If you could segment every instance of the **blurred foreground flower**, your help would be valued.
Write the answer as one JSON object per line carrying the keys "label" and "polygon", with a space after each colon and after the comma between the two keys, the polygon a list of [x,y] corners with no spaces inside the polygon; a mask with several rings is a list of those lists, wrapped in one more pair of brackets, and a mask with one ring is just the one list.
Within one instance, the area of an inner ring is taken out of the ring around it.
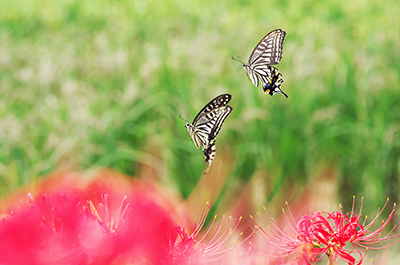
{"label": "blurred foreground flower", "polygon": [[[251,217],[257,225],[257,235],[275,248],[272,252],[260,247],[255,247],[263,252],[275,257],[273,263],[280,264],[288,263],[307,264],[321,260],[324,256],[328,256],[328,264],[336,264],[338,257],[350,265],[357,264],[361,264],[368,249],[381,249],[386,248],[394,244],[400,240],[400,234],[391,235],[396,226],[385,236],[381,238],[381,234],[393,217],[395,210],[395,204],[387,220],[383,220],[379,227],[375,230],[371,229],[387,205],[388,199],[381,210],[379,208],[375,217],[370,223],[366,224],[367,217],[361,223],[360,220],[364,197],[361,200],[361,206],[358,214],[354,213],[355,198],[353,198],[353,204],[351,212],[343,214],[341,205],[339,211],[335,211],[331,213],[322,211],[316,212],[312,215],[306,215],[302,217],[300,221],[296,223],[292,214],[288,206],[289,216],[283,211],[291,231],[294,236],[290,236],[288,232],[282,231],[273,219],[269,217],[264,208],[268,221],[272,224],[272,228],[264,223],[260,216],[260,224]],[[375,247],[375,244],[391,239],[396,239],[395,241],[383,246]]]}
{"label": "blurred foreground flower", "polygon": [[96,209],[90,200],[85,206],[79,199],[77,192],[55,192],[51,194],[44,194],[36,198],[28,195],[30,205],[3,215],[0,226],[0,264],[86,264],[139,263],[144,261],[148,264],[157,264],[168,261],[168,250],[165,243],[165,239],[174,225],[165,211],[145,197],[139,196],[128,201],[127,196],[123,200],[119,209],[112,209],[107,206],[107,195],[103,196],[104,201]]}
{"label": "blurred foreground flower", "polygon": [[[120,188],[121,181],[117,179],[113,182],[103,181],[93,181],[83,188],[77,188],[73,182],[67,181],[68,185],[56,185],[46,188],[46,192],[41,191],[35,196],[28,194],[28,203],[19,204],[13,203],[12,209],[0,215],[0,264],[152,264],[156,265],[201,264],[217,261],[220,265],[223,258],[244,240],[237,239],[235,231],[239,224],[241,218],[231,226],[232,218],[223,217],[219,223],[214,219],[206,232],[200,237],[211,205],[207,204],[206,209],[200,217],[191,234],[185,232],[187,213],[182,226],[177,225],[180,219],[175,211],[178,205],[168,204],[163,196],[147,185],[135,182],[132,188]],[[238,243],[229,245],[233,238]]]}

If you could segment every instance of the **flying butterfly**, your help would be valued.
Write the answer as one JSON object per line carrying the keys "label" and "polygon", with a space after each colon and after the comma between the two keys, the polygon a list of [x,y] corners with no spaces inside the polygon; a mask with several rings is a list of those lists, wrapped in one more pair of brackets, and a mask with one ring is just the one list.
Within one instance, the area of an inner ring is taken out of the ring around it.
{"label": "flying butterfly", "polygon": [[270,66],[280,63],[282,58],[283,44],[286,34],[286,32],[280,29],[276,29],[267,34],[257,45],[251,54],[249,58],[248,64],[246,64],[242,61],[232,57],[232,59],[236,60],[242,63],[246,71],[248,77],[254,86],[258,87],[259,81],[260,79],[264,92],[269,93],[271,96],[277,93],[282,93],[287,99],[288,97],[281,89],[281,85],[283,82],[282,75],[276,67]]}
{"label": "flying butterfly", "polygon": [[203,107],[194,119],[191,125],[187,120],[186,127],[191,138],[194,142],[197,148],[201,147],[205,156],[205,162],[210,163],[204,173],[205,174],[207,173],[215,156],[216,151],[215,144],[215,139],[219,132],[223,123],[228,116],[232,112],[232,107],[226,105],[231,99],[231,94],[222,94],[213,99]]}

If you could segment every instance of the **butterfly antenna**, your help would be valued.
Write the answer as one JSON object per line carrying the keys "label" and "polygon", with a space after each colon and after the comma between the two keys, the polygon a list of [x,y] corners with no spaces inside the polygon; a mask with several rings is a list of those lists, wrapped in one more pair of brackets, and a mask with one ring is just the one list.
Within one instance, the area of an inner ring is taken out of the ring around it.
{"label": "butterfly antenna", "polygon": [[181,117],[181,113],[179,116],[179,118],[189,123],[189,121]]}
{"label": "butterfly antenna", "polygon": [[240,59],[238,55],[237,58],[237,59],[233,57],[230,57],[234,60],[240,62],[244,65],[246,64],[241,60]]}
{"label": "butterfly antenna", "polygon": [[[239,57],[238,55],[237,59],[233,57],[230,57],[234,60],[240,62],[243,64],[244,67],[245,63],[239,59]],[[243,69],[241,68],[243,67],[239,68],[237,71],[237,74],[240,75],[239,70]]]}

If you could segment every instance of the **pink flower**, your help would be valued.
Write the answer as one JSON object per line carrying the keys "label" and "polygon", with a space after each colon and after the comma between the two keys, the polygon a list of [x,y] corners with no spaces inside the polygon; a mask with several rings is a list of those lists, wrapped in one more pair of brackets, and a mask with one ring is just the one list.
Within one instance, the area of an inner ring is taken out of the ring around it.
{"label": "pink flower", "polygon": [[252,218],[256,222],[259,236],[268,243],[272,244],[275,248],[275,254],[286,262],[302,261],[307,264],[321,260],[324,256],[328,256],[331,263],[336,263],[338,257],[349,264],[361,264],[368,249],[373,249],[375,244],[390,239],[397,238],[395,242],[375,249],[379,249],[388,247],[399,241],[400,234],[391,235],[396,226],[384,237],[380,237],[382,232],[386,228],[393,217],[395,210],[395,204],[387,220],[382,221],[381,225],[374,231],[369,231],[371,227],[382,213],[388,202],[387,200],[384,206],[370,223],[366,225],[366,218],[361,224],[360,219],[363,202],[362,197],[360,210],[358,215],[354,213],[354,206],[355,200],[353,197],[353,203],[352,212],[345,214],[342,213],[342,205],[339,211],[330,212],[316,212],[312,215],[303,216],[300,221],[296,223],[289,209],[290,217],[284,212],[286,220],[291,228],[292,236],[280,229],[273,219],[266,214],[268,221],[272,224],[273,229],[266,225],[260,217],[262,227]]}
{"label": "pink flower", "polygon": [[97,207],[91,200],[85,202],[84,194],[71,188],[65,188],[61,190],[56,190],[50,193],[37,196],[28,195],[29,205],[23,205],[4,214],[0,221],[0,264],[123,264],[132,263],[161,264],[171,264],[169,254],[169,247],[166,241],[171,230],[175,225],[171,220],[169,213],[160,207],[143,191],[137,191],[133,194],[129,194],[120,201],[120,207],[110,207],[115,199],[103,194]]}
{"label": "pink flower", "polygon": [[[249,238],[239,241],[241,234],[243,233],[240,233],[238,241],[233,246],[225,248],[225,246],[239,225],[241,220],[241,216],[234,227],[230,227],[230,223],[233,221],[233,217],[228,217],[226,226],[223,224],[225,220],[225,214],[222,218],[219,224],[215,225],[217,215],[214,218],[208,229],[206,231],[203,236],[200,236],[200,232],[204,226],[208,214],[210,209],[210,204],[207,203],[205,211],[200,217],[193,231],[190,235],[185,232],[185,228],[186,218],[183,225],[175,227],[169,241],[170,245],[170,254],[175,264],[203,264],[207,262],[215,261],[223,258],[233,250],[236,246],[244,242]],[[215,224],[214,234],[210,234],[213,229]]]}
{"label": "pink flower", "polygon": [[272,228],[262,220],[259,213],[257,213],[261,221],[260,225],[251,215],[250,218],[256,223],[256,227],[255,231],[257,235],[271,246],[274,247],[272,251],[258,247],[250,242],[251,245],[260,251],[268,254],[267,258],[271,260],[270,264],[279,264],[290,263],[296,261],[305,261],[306,264],[310,264],[310,261],[316,261],[319,251],[313,248],[314,243],[316,239],[312,231],[313,218],[310,216],[305,216],[296,224],[290,211],[289,206],[288,208],[291,218],[290,220],[283,209],[283,212],[290,228],[290,232],[283,231],[271,217],[267,213],[264,206],[264,211],[270,224],[272,225]]}
{"label": "pink flower", "polygon": [[[28,194],[28,198],[23,204],[19,201],[11,201],[11,208],[0,216],[0,264],[64,264],[138,264],[159,265],[202,264],[216,260],[221,261],[240,243],[240,235],[236,243],[230,244],[241,219],[236,222],[231,218],[222,217],[220,223],[216,224],[216,217],[205,232],[201,231],[205,226],[207,216],[210,209],[209,203],[191,233],[186,233],[185,226],[187,216],[181,219],[175,210],[180,205],[174,205],[156,187],[146,183],[135,181],[131,184],[118,178],[113,179],[108,171],[106,176],[82,185],[68,178],[45,183],[35,196]],[[178,226],[176,220],[183,220],[183,226]]]}

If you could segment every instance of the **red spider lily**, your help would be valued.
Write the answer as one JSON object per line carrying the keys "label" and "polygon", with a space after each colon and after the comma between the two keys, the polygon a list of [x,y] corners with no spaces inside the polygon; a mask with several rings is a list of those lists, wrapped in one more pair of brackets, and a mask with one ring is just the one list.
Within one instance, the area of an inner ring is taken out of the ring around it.
{"label": "red spider lily", "polygon": [[[175,209],[180,207],[172,202],[152,184],[135,181],[131,184],[118,178],[113,179],[109,176],[101,177],[82,186],[74,179],[61,179],[41,187],[35,197],[29,194],[22,204],[21,200],[10,201],[11,208],[0,215],[0,264],[72,264],[139,264],[158,265],[203,264],[217,260],[221,262],[235,247],[243,242],[239,238],[237,244],[229,245],[230,241],[237,237],[235,231],[239,225],[241,218],[236,222],[231,218],[221,218],[221,222],[216,225],[216,217],[202,236],[202,232],[210,209],[209,203],[191,234],[184,232],[187,215],[180,219]],[[183,220],[183,226],[179,226],[173,221],[177,219]]]}
{"label": "red spider lily", "polygon": [[164,243],[168,233],[174,225],[171,221],[168,213],[153,203],[145,195],[135,196],[128,201],[127,196],[122,200],[121,207],[117,209],[111,209],[108,205],[108,199],[106,195],[103,196],[103,202],[96,208],[90,200],[87,207],[80,201],[76,191],[67,192],[55,192],[49,195],[45,194],[34,199],[29,193],[28,198],[31,203],[4,215],[0,223],[0,264],[105,264],[134,262],[133,263],[147,262],[147,264],[168,264],[168,246]]}
{"label": "red spider lily", "polygon": [[[225,214],[222,218],[220,224],[216,225],[215,224],[216,220],[216,215],[203,236],[198,239],[200,232],[204,226],[208,214],[210,209],[210,204],[207,203],[205,211],[200,217],[192,233],[189,236],[185,231],[186,218],[183,225],[184,226],[177,226],[171,235],[169,243],[171,249],[170,254],[173,258],[174,264],[202,264],[218,260],[224,257],[238,245],[246,241],[249,237],[241,241],[238,240],[234,246],[225,249],[223,248],[235,231],[239,225],[241,220],[241,216],[232,229],[229,224],[232,222],[232,217],[227,218],[227,224],[224,229]],[[211,231],[214,226],[215,225],[215,232],[211,236]],[[243,234],[240,233],[239,238]]]}
{"label": "red spider lily", "polygon": [[300,261],[299,265],[304,260],[306,264],[310,264],[310,261],[317,261],[317,255],[319,255],[319,251],[313,247],[314,245],[315,237],[312,232],[312,217],[308,216],[304,217],[296,224],[289,208],[288,208],[291,218],[290,220],[283,209],[283,212],[291,230],[289,233],[294,234],[294,237],[290,236],[287,232],[282,230],[272,218],[267,213],[265,207],[263,208],[269,222],[272,226],[272,228],[262,220],[259,213],[256,214],[260,217],[261,225],[251,216],[249,217],[257,224],[255,233],[270,245],[267,246],[271,246],[276,250],[272,251],[265,250],[255,246],[250,242],[251,245],[262,252],[267,253],[271,264],[282,264]]}
{"label": "red spider lily", "polygon": [[[369,231],[371,227],[382,213],[388,202],[380,209],[373,220],[366,225],[366,219],[360,224],[360,219],[364,198],[361,199],[361,206],[358,214],[354,214],[354,208],[355,200],[353,197],[353,206],[351,212],[346,214],[342,214],[342,205],[338,211],[330,212],[316,212],[312,215],[303,216],[297,225],[289,209],[290,217],[288,217],[284,211],[285,217],[294,235],[293,237],[281,230],[273,219],[272,220],[265,211],[268,221],[273,225],[273,230],[260,219],[263,227],[256,222],[258,230],[258,234],[261,238],[275,247],[279,251],[274,251],[275,255],[285,262],[298,262],[308,264],[322,259],[325,255],[329,257],[329,264],[335,264],[338,257],[350,265],[357,264],[361,264],[368,249],[380,249],[388,247],[394,244],[400,240],[400,234],[391,235],[396,226],[384,237],[380,237],[382,232],[386,228],[393,217],[396,204],[394,206],[386,221],[384,219],[380,225],[375,231]],[[382,247],[373,247],[378,243],[393,238],[397,238],[395,242]]]}

